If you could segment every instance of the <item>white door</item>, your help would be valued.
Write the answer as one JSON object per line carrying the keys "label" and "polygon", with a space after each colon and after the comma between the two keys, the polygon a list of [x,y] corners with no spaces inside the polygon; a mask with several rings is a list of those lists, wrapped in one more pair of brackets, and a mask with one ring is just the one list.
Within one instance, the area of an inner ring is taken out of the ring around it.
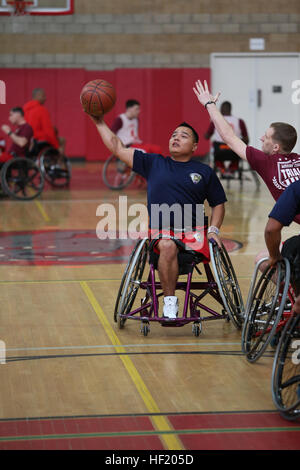
{"label": "white door", "polygon": [[248,129],[251,145],[257,148],[261,148],[260,138],[272,122],[287,122],[295,127],[299,135],[297,144],[294,150],[300,154],[300,104],[293,103],[292,95],[295,90],[291,87],[294,80],[300,79],[300,54],[266,54],[213,54],[211,62],[212,70],[212,90],[214,95],[217,91],[221,91],[220,103],[226,100],[232,103],[232,114],[245,120]]}

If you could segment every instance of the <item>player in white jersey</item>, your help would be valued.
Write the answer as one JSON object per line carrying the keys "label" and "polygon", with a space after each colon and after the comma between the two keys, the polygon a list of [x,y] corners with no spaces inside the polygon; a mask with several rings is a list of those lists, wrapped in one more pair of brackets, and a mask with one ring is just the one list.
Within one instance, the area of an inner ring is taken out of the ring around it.
{"label": "player in white jersey", "polygon": [[125,146],[129,146],[142,143],[142,142],[138,135],[139,131],[139,124],[140,104],[137,100],[131,99],[126,102],[126,108],[125,112],[116,117],[112,125],[111,129],[120,139]]}
{"label": "player in white jersey", "polygon": [[130,147],[134,147],[149,153],[161,154],[161,148],[157,145],[149,143],[143,143],[139,136],[139,116],[141,108],[139,101],[132,99],[127,100],[125,105],[126,107],[125,112],[117,116],[112,124],[111,129],[120,139],[125,146]]}

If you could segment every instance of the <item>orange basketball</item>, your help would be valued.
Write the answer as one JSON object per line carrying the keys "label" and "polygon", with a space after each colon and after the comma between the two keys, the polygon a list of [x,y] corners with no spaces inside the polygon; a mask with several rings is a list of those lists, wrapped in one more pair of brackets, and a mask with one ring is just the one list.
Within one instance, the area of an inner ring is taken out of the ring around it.
{"label": "orange basketball", "polygon": [[98,117],[103,115],[109,112],[113,107],[115,103],[116,99],[116,95],[114,87],[111,84],[104,80],[99,79],[95,79],[87,83],[83,88],[80,95],[80,101],[84,110],[89,114]]}

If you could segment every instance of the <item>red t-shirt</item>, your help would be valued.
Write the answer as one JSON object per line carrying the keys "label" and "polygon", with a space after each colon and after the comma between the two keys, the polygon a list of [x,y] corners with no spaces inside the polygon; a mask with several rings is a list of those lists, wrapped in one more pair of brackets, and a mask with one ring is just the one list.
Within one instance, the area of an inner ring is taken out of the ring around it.
{"label": "red t-shirt", "polygon": [[26,137],[27,139],[27,143],[24,147],[20,147],[20,146],[13,142],[11,146],[8,151],[9,154],[15,154],[19,157],[25,157],[30,145],[32,137],[33,137],[33,132],[32,127],[27,123],[20,125],[13,133],[20,137]]}
{"label": "red t-shirt", "polygon": [[[279,154],[269,155],[248,145],[246,151],[246,156],[251,168],[257,172],[262,177],[275,201],[277,201],[284,190],[292,183],[300,179],[300,155],[293,153],[287,155]],[[300,215],[296,215],[294,221],[300,224]]]}

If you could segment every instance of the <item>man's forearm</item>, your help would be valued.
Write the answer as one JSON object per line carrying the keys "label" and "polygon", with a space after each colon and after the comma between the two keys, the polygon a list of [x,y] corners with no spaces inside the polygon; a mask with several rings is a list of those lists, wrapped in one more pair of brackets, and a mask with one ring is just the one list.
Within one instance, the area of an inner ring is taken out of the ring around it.
{"label": "man's forearm", "polygon": [[211,218],[210,222],[210,226],[212,226],[216,227],[220,229],[221,226],[223,222],[225,214],[225,207],[223,203],[212,208]]}
{"label": "man's forearm", "polygon": [[134,155],[134,148],[127,148],[122,142],[117,135],[112,132],[112,131],[102,119],[91,116],[90,117],[95,124],[98,132],[104,144],[110,152],[125,163],[131,168],[133,167]]}
{"label": "man's forearm", "polygon": [[269,254],[270,258],[275,259],[280,257],[280,251],[281,235],[281,231],[276,230],[274,231],[270,231],[266,230],[265,233],[265,240],[266,244]]}
{"label": "man's forearm", "polygon": [[233,130],[229,123],[227,122],[215,104],[210,104],[206,106],[211,119],[214,124],[216,129],[220,135],[221,137],[226,143],[232,139],[235,135]]}
{"label": "man's forearm", "polygon": [[104,121],[101,121],[96,123],[96,127],[98,132],[99,133],[104,144],[109,150],[113,154],[117,155],[119,151],[125,147],[117,135],[112,132],[111,130]]}

